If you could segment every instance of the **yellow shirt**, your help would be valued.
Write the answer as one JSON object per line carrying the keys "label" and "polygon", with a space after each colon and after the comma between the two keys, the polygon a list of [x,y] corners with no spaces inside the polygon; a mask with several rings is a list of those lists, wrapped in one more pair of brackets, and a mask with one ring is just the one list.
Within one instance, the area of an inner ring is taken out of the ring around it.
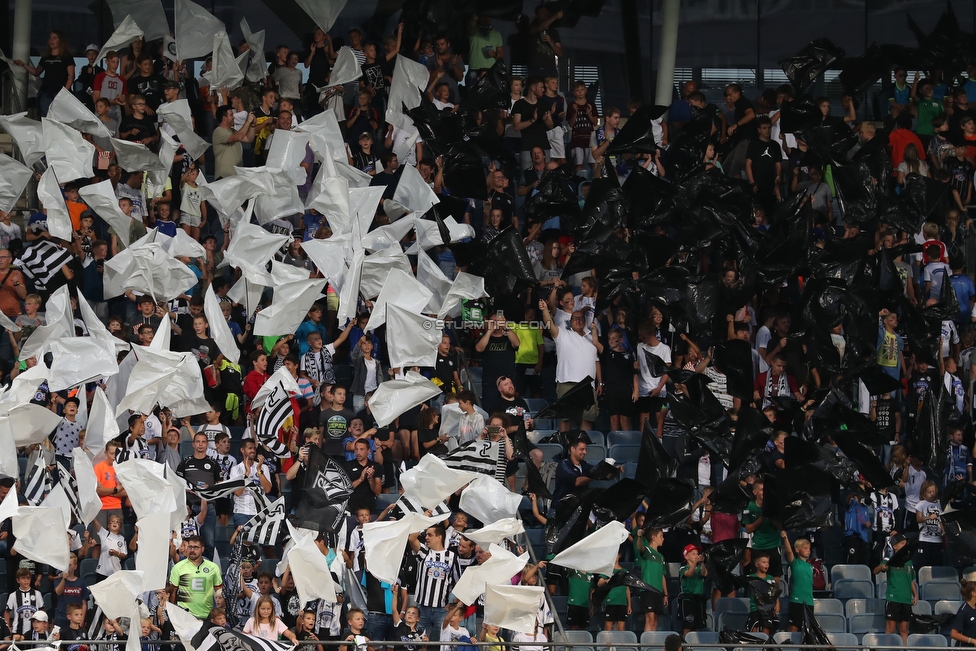
{"label": "yellow shirt", "polygon": [[515,364],[533,365],[537,364],[539,360],[539,351],[543,344],[542,332],[540,328],[526,324],[517,324],[512,329],[518,337],[520,344],[515,357]]}

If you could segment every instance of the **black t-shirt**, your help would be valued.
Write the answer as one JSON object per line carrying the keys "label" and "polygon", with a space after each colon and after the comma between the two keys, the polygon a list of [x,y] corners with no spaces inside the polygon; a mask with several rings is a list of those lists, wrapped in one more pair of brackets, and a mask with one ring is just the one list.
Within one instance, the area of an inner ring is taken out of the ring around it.
{"label": "black t-shirt", "polygon": [[156,136],[156,121],[147,115],[141,118],[137,118],[133,115],[125,115],[122,119],[119,129],[120,134],[131,131],[133,132],[125,139],[131,141],[139,141]]}
{"label": "black t-shirt", "polygon": [[421,457],[427,454],[433,454],[440,457],[448,453],[447,447],[442,443],[438,443],[426,449],[423,444],[437,439],[439,435],[439,431],[436,427],[432,429],[422,428],[418,430],[418,443],[420,447],[420,453]]}
{"label": "black t-shirt", "polygon": [[509,415],[512,425],[518,425],[518,431],[514,434],[520,438],[525,436],[525,416],[530,412],[527,404],[522,397],[517,396],[510,400],[506,400],[503,396],[500,396],[495,406],[496,410],[500,410]]}
{"label": "black t-shirt", "polygon": [[[734,135],[736,139],[745,139],[752,140],[757,137],[756,120],[754,117],[752,120],[738,127]],[[737,123],[745,117],[747,111],[754,108],[751,102],[744,96],[740,96],[739,100],[736,101],[734,107],[734,121]]]}
{"label": "black t-shirt", "polygon": [[[363,481],[354,490],[349,500],[347,508],[350,513],[355,513],[358,508],[367,508],[371,510],[374,508],[376,496],[371,489],[368,481]],[[353,460],[345,463],[345,469],[349,477],[352,482],[359,480],[363,472],[369,467],[373,467],[374,477],[382,480],[383,473],[382,467],[374,461],[369,461],[364,465],[360,465],[359,461]]]}
{"label": "black t-shirt", "polygon": [[[394,641],[409,642],[422,641],[423,631],[413,629],[403,620],[394,628]],[[418,651],[420,645],[412,644],[400,647],[406,651]]]}
{"label": "black t-shirt", "polygon": [[55,56],[51,55],[43,55],[40,60],[38,66],[42,68],[44,72],[41,82],[40,90],[54,94],[58,93],[60,89],[65,87],[68,79],[68,67],[74,65],[74,61],[71,57],[62,55]]}
{"label": "black t-shirt", "polygon": [[324,450],[328,456],[341,460],[345,460],[345,451],[342,445],[342,440],[346,435],[349,423],[354,417],[352,410],[344,408],[340,410],[331,409],[319,411],[319,423],[323,428],[324,439],[325,443]]}
{"label": "black t-shirt", "polygon": [[419,564],[417,555],[408,549],[402,559],[398,577],[400,586],[405,589],[410,593],[413,593],[418,579]]}
{"label": "black t-shirt", "polygon": [[602,378],[605,384],[605,395],[621,397],[629,400],[633,391],[633,379],[636,372],[634,368],[635,355],[626,351],[616,351],[607,347],[601,357]]}
{"label": "black t-shirt", "polygon": [[219,349],[213,339],[209,337],[203,338],[199,338],[194,334],[187,339],[188,350],[196,359],[201,367],[209,366],[217,357],[220,353]]}
{"label": "black t-shirt", "polygon": [[131,76],[127,82],[129,93],[134,94],[140,94],[145,96],[147,105],[155,111],[164,99],[162,91],[162,86],[165,81],[165,79],[159,75],[152,73],[149,77],[139,74]]}
{"label": "black t-shirt", "polygon": [[371,87],[376,90],[381,90],[385,89],[385,81],[381,65],[377,62],[370,64],[366,63],[361,66],[362,74],[362,81],[367,87]]}
{"label": "black t-shirt", "polygon": [[953,114],[947,118],[950,132],[956,134],[961,134],[961,129],[960,124],[963,118],[968,117],[976,120],[976,107],[971,107],[964,110],[957,108],[953,109]]}
{"label": "black t-shirt", "polygon": [[516,351],[506,335],[492,335],[489,339],[485,349],[482,354],[483,378],[490,378],[493,387],[494,379],[502,375],[515,376],[515,355]]}
{"label": "black t-shirt", "polygon": [[494,190],[490,190],[487,196],[491,209],[502,209],[503,217],[502,227],[506,226],[510,223],[511,219],[515,212],[515,201],[512,195],[505,192],[498,192]]}
{"label": "black t-shirt", "polygon": [[555,29],[551,27],[537,34],[531,34],[527,37],[531,39],[528,50],[529,59],[528,68],[556,69],[556,58],[554,50],[549,44],[542,40],[543,33],[547,34],[553,43],[561,43],[559,32]]}
{"label": "black t-shirt", "polygon": [[282,622],[289,628],[294,628],[298,617],[302,611],[302,605],[297,590],[287,590],[283,589],[278,594],[282,609]]}
{"label": "black t-shirt", "polygon": [[324,49],[318,48],[313,55],[309,71],[309,76],[308,81],[315,86],[325,86],[329,74],[331,69]]}
{"label": "black t-shirt", "polygon": [[519,115],[520,122],[535,119],[534,123],[521,131],[521,143],[520,147],[522,151],[529,151],[535,147],[540,147],[545,151],[550,150],[546,125],[543,119],[543,115],[551,107],[551,101],[543,97],[538,100],[536,104],[532,104],[523,98],[516,102],[512,110],[513,115]]}
{"label": "black t-shirt", "polygon": [[80,101],[84,103],[91,109],[94,105],[92,97],[94,86],[94,80],[96,76],[105,71],[99,66],[86,66],[81,67],[76,80],[80,87],[80,91],[76,95]]}
{"label": "black t-shirt", "polygon": [[370,572],[365,571],[365,588],[368,612],[391,614],[387,613],[386,596],[386,591],[379,580],[374,577]]}
{"label": "black t-shirt", "polygon": [[750,142],[747,151],[747,159],[751,159],[753,177],[757,185],[772,186],[775,180],[775,165],[782,160],[782,154],[779,145],[771,140],[767,141],[757,139]]}
{"label": "black t-shirt", "polygon": [[[190,455],[181,461],[177,469],[177,475],[183,478],[192,488],[201,489],[210,487],[220,482],[221,477],[219,464],[209,456],[200,460]],[[201,499],[192,493],[187,493],[188,500],[192,503],[198,503]]]}
{"label": "black t-shirt", "polygon": [[442,390],[445,394],[452,390],[454,372],[459,371],[459,361],[456,351],[450,350],[446,356],[437,355],[434,370],[434,376],[440,380]]}

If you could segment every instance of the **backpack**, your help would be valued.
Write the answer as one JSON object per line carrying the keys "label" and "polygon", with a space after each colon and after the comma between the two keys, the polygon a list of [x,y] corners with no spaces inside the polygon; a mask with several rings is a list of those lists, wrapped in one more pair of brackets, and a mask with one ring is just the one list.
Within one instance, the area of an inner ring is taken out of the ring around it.
{"label": "backpack", "polygon": [[822,559],[811,559],[810,562],[813,568],[813,591],[819,591],[826,590],[826,574],[824,570],[824,564]]}

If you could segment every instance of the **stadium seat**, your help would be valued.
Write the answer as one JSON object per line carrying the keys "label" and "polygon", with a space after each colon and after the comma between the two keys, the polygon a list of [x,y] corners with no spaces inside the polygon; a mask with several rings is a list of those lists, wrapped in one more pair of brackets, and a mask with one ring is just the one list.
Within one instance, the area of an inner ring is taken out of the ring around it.
{"label": "stadium seat", "polygon": [[665,641],[668,636],[677,634],[680,635],[680,633],[673,631],[645,631],[641,633],[639,641],[642,646],[663,647]]}
{"label": "stadium seat", "polygon": [[872,571],[868,566],[857,564],[837,564],[830,568],[830,577],[833,582],[841,580],[855,580],[872,581]]}
{"label": "stadium seat", "polygon": [[828,614],[845,615],[844,605],[839,599],[825,598],[820,599],[814,599],[814,613],[818,616],[821,614]]}
{"label": "stadium seat", "polygon": [[614,430],[607,433],[607,442],[609,446],[618,445],[640,445],[642,441],[642,432],[630,430]]}
{"label": "stadium seat", "polygon": [[595,641],[596,643],[596,651],[610,651],[616,644],[637,644],[638,640],[637,635],[633,632],[628,630],[620,631],[615,629],[610,631],[601,631],[597,633]]}
{"label": "stadium seat", "polygon": [[940,634],[909,634],[907,642],[907,648],[924,647],[948,647],[948,641],[946,637]]}
{"label": "stadium seat", "polygon": [[913,614],[917,616],[931,616],[933,613],[933,608],[931,602],[920,600],[913,607]]}
{"label": "stadium seat", "polygon": [[546,400],[541,398],[524,398],[525,402],[531,414],[535,414],[543,410],[548,404]]}
{"label": "stadium seat", "polygon": [[179,451],[181,458],[185,458],[189,456],[192,456],[193,452],[192,441],[182,441],[179,445]]}
{"label": "stadium seat", "polygon": [[601,445],[587,445],[586,461],[594,466],[607,457],[606,448]]}
{"label": "stadium seat", "polygon": [[635,479],[638,465],[637,462],[623,462],[624,471],[623,476],[627,478]]}
{"label": "stadium seat", "polygon": [[96,570],[98,563],[98,558],[86,558],[81,560],[79,568],[79,573],[80,577],[87,586],[94,585],[97,581]]}
{"label": "stadium seat", "polygon": [[[667,576],[672,577],[677,577],[680,571],[681,563],[671,562],[666,565]],[[723,601],[719,598],[719,602]],[[733,612],[738,612],[737,610]]]}
{"label": "stadium seat", "polygon": [[560,595],[558,596],[551,596],[551,609],[554,614],[565,614],[567,610],[568,595]]}
{"label": "stadium seat", "polygon": [[886,579],[880,579],[876,585],[876,595],[878,599],[884,599],[886,595],[886,587],[887,583]]}
{"label": "stadium seat", "polygon": [[959,580],[959,575],[955,568],[946,566],[924,566],[918,569],[917,578],[919,585],[931,582],[945,582],[958,584]]}
{"label": "stadium seat", "polygon": [[129,555],[125,560],[123,564],[123,569],[128,570],[136,570],[136,560],[134,555]]}
{"label": "stadium seat", "polygon": [[884,633],[885,629],[885,618],[883,613],[870,613],[866,614],[860,614],[852,615],[849,620],[849,632],[859,635],[867,633]]}
{"label": "stadium seat", "polygon": [[[733,623],[724,615],[742,615],[747,617],[749,612],[749,598],[728,598],[724,597],[717,600],[713,613],[713,620],[716,630],[721,630],[722,625],[733,626]],[[738,629],[744,628],[744,618],[741,623],[733,622],[739,624]]]}
{"label": "stadium seat", "polygon": [[875,586],[870,580],[841,579],[833,582],[833,590],[835,598],[840,599],[862,598],[867,599],[873,597]]}
{"label": "stadium seat", "polygon": [[691,631],[686,635],[684,647],[690,651],[694,648],[696,644],[717,644],[719,641],[719,633],[712,631]]}
{"label": "stadium seat", "polygon": [[27,465],[28,459],[24,456],[18,457],[19,472],[20,476],[19,478],[22,484],[22,485],[26,485],[26,474],[25,476]]}
{"label": "stadium seat", "polygon": [[827,636],[835,651],[855,651],[854,647],[859,645],[858,637],[855,635],[850,633],[832,632],[827,632]]}
{"label": "stadium seat", "polygon": [[961,600],[940,600],[935,603],[934,608],[934,615],[939,616],[937,615],[950,614],[955,615],[963,603]]}
{"label": "stadium seat", "polygon": [[[569,630],[554,633],[554,643],[559,644],[587,645],[593,643],[593,639],[589,631]],[[580,646],[566,647],[556,646],[554,651],[593,651],[592,647]]]}
{"label": "stadium seat", "polygon": [[949,583],[936,582],[921,584],[921,598],[928,601],[934,601],[955,599],[960,596],[960,589],[958,583]]}
{"label": "stadium seat", "polygon": [[845,607],[845,615],[849,618],[854,615],[861,614],[884,614],[885,600],[881,599],[866,599],[856,598],[847,600]]}
{"label": "stadium seat", "polygon": [[773,640],[776,644],[783,645],[779,647],[780,651],[797,651],[799,650],[787,645],[791,644],[802,644],[803,640],[803,634],[800,632],[790,632],[782,631],[774,634]]}
{"label": "stadium seat", "polygon": [[400,496],[396,493],[382,493],[376,496],[375,509],[376,513],[380,513],[390,505],[398,501]]}
{"label": "stadium seat", "polygon": [[842,615],[828,614],[817,615],[817,619],[821,626],[825,632],[847,632],[847,618]]}
{"label": "stadium seat", "polygon": [[862,645],[867,647],[878,646],[902,646],[903,644],[902,638],[896,634],[872,633],[867,633],[862,639]]}
{"label": "stadium seat", "polygon": [[590,430],[586,430],[587,435],[590,439],[591,445],[599,445],[607,447],[606,436],[600,431]]}
{"label": "stadium seat", "polygon": [[719,631],[727,629],[739,631],[745,630],[747,621],[749,616],[748,613],[741,613],[723,612],[717,616],[715,628]]}
{"label": "stadium seat", "polygon": [[[557,456],[561,455],[563,453],[563,449],[562,445],[549,443],[550,444],[540,444],[537,446],[543,454],[543,461],[552,461]],[[554,429],[551,433],[555,433]]]}
{"label": "stadium seat", "polygon": [[229,542],[231,537],[234,532],[235,528],[230,525],[225,526],[217,525],[216,530],[216,541]]}
{"label": "stadium seat", "polygon": [[52,597],[50,593],[44,593],[42,596],[43,606],[44,610],[50,612],[52,608]]}
{"label": "stadium seat", "polygon": [[638,462],[640,453],[640,445],[622,445],[618,444],[610,447],[608,455],[614,459],[617,463]]}

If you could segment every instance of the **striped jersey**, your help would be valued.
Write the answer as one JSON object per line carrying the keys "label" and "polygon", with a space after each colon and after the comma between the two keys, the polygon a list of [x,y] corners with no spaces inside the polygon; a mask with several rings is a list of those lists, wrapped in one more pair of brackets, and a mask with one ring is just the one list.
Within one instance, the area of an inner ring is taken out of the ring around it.
{"label": "striped jersey", "polygon": [[447,602],[448,596],[456,580],[454,569],[456,558],[455,553],[446,549],[438,551],[431,550],[425,545],[421,545],[417,555],[419,560],[418,577],[415,599],[420,606],[444,608]]}

